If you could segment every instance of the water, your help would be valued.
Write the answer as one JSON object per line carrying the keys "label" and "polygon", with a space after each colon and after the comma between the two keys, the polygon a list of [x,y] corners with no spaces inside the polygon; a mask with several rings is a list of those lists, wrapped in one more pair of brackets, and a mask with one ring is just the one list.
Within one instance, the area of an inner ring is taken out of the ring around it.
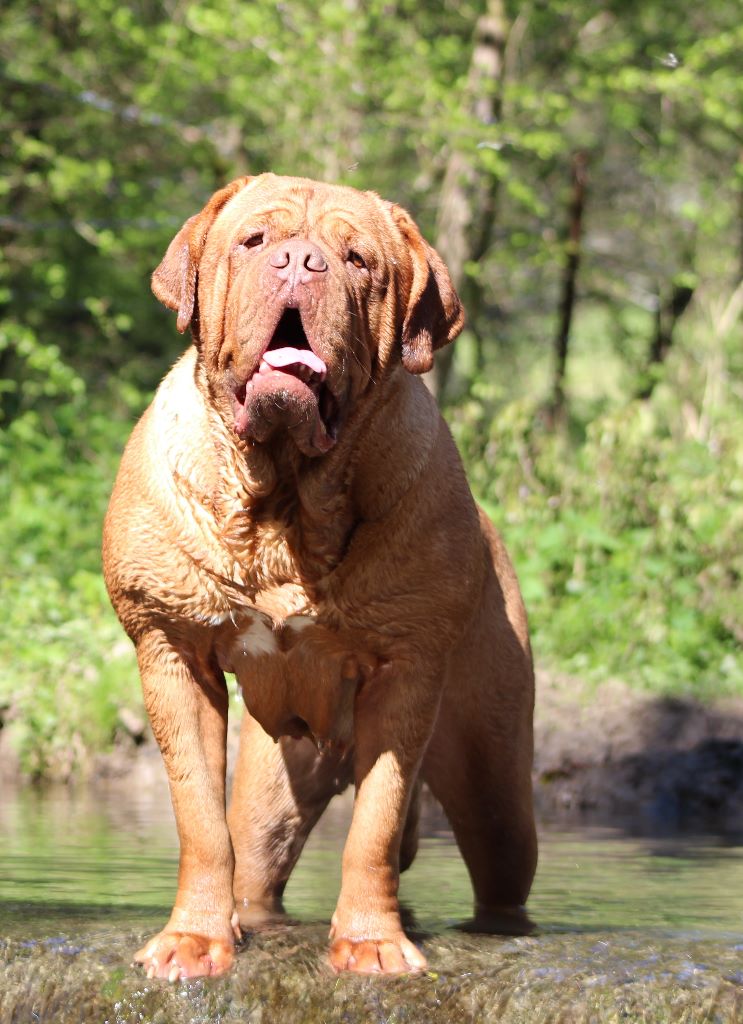
{"label": "water", "polygon": [[[25,789],[5,796],[0,814],[0,933],[15,935],[47,934],[51,916],[69,929],[73,923],[100,919],[125,927],[156,926],[168,911],[174,895],[178,846],[167,790],[128,797],[119,790],[98,793]],[[629,837],[613,830],[541,830],[540,865],[528,909],[543,931],[617,929],[629,927],[739,936],[743,942],[743,847],[734,839],[677,835],[666,837]],[[467,872],[448,831],[429,826],[413,868],[402,878],[401,899],[413,909],[421,926],[436,932],[467,916],[472,901]],[[292,917],[306,922],[330,919],[340,883],[340,854],[349,819],[349,800],[336,800],[311,837],[287,889],[285,905]]]}
{"label": "water", "polygon": [[[437,819],[429,819],[416,862],[401,883],[401,900],[414,913],[414,931],[428,953],[431,969],[424,978],[399,980],[333,979],[324,968],[325,935],[340,883],[340,852],[349,817],[349,801],[334,802],[312,836],[286,891],[286,910],[301,924],[260,937],[241,953],[230,978],[172,986],[145,982],[128,961],[139,940],[163,925],[174,895],[178,844],[166,791],[160,785],[152,790],[83,792],[22,790],[5,796],[0,812],[0,965],[0,1022],[96,1020],[103,1022],[275,1020],[487,1020],[564,1020],[743,1021],[743,845],[734,839],[683,836],[641,837],[615,831],[541,829],[540,865],[529,907],[540,933],[523,939],[468,936],[451,927],[469,915],[471,895],[466,871],[450,836]],[[623,1007],[624,1016],[611,1017],[611,1007]]]}

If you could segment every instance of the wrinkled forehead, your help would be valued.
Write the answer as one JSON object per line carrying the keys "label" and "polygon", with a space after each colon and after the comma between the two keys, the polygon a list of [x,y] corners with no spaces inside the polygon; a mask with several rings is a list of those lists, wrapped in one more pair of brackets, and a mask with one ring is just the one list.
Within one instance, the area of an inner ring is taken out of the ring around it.
{"label": "wrinkled forehead", "polygon": [[306,179],[265,174],[257,177],[228,202],[218,218],[220,231],[226,228],[236,231],[257,228],[268,222],[278,227],[283,233],[305,236],[328,232],[352,235],[357,233],[372,234],[387,245],[396,247],[399,240],[394,224],[383,203],[376,195],[344,186],[331,185]]}

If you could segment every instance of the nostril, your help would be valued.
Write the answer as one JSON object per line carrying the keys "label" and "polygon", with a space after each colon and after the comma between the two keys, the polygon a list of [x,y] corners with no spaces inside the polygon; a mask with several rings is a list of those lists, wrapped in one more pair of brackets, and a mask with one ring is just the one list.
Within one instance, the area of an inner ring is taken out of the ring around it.
{"label": "nostril", "polygon": [[318,273],[327,271],[328,265],[323,255],[319,250],[313,249],[306,256],[304,262],[304,267],[309,270]]}
{"label": "nostril", "polygon": [[273,253],[269,261],[271,266],[277,269],[282,269],[287,267],[290,261],[290,253],[286,250],[282,250],[280,249]]}
{"label": "nostril", "polygon": [[307,284],[311,279],[313,274],[320,274],[328,271],[329,267],[323,252],[316,244],[304,239],[290,239],[280,243],[269,257],[269,266],[277,271],[280,278],[296,278],[295,283]]}

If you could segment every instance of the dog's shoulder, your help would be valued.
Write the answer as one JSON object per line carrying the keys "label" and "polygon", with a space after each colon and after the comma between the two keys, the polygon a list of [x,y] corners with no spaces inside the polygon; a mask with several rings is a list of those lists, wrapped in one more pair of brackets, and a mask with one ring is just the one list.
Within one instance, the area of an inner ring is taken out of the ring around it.
{"label": "dog's shoulder", "polygon": [[139,518],[144,516],[159,523],[167,519],[170,506],[182,504],[178,482],[185,481],[202,490],[208,490],[209,464],[203,457],[204,444],[209,431],[209,421],[206,405],[194,380],[195,350],[189,349],[164,378],[151,403],[140,418],[125,448],[106,520],[107,532],[114,521],[118,532],[129,532],[140,528]]}
{"label": "dog's shoulder", "polygon": [[215,508],[216,472],[225,461],[214,458],[216,420],[198,383],[196,351],[191,347],[165,377],[151,403],[138,422],[126,446],[103,528],[103,563],[107,586],[121,616],[122,605],[131,604],[142,611],[160,604],[188,618],[206,622],[227,613],[229,606],[218,580],[234,577],[234,562],[220,536]]}

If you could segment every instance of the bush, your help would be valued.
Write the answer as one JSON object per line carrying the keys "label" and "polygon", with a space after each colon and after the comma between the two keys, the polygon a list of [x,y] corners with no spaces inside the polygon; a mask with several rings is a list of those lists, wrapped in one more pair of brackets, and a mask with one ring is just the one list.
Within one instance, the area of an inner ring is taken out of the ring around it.
{"label": "bush", "polygon": [[517,566],[531,620],[538,656],[567,670],[601,679],[614,675],[657,691],[684,692],[704,698],[743,690],[743,597],[740,584],[743,573],[743,442],[733,395],[721,394],[704,419],[699,412],[699,361],[705,350],[694,331],[669,366],[665,385],[658,387],[650,401],[626,400],[586,423],[573,421],[564,432],[551,430],[544,412],[533,399],[521,399],[499,404],[499,395],[483,384],[468,401],[451,410],[450,419],[475,488],[488,512],[502,529]]}
{"label": "bush", "polygon": [[100,530],[115,467],[135,410],[142,405],[142,397],[133,393],[99,397],[92,405],[83,381],[61,360],[57,346],[43,344],[30,330],[10,324],[0,334],[0,350],[11,345],[25,364],[19,414],[0,430],[0,554],[4,570],[0,585],[5,612],[0,641],[0,722],[6,725],[24,770],[31,775],[66,776],[86,766],[90,753],[109,747],[113,741],[120,707],[140,704],[134,656],[108,602],[100,570]]}

